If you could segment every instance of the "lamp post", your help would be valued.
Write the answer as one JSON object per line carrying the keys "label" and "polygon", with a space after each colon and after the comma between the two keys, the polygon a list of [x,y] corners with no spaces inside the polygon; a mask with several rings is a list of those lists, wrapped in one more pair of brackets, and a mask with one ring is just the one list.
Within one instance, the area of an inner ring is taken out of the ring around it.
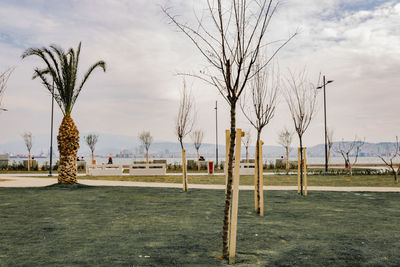
{"label": "lamp post", "polygon": [[52,143],[53,145],[53,122],[54,104],[54,81],[53,79],[52,92],[52,97],[51,114],[51,132],[50,149],[50,163],[49,176],[52,176],[52,164],[53,148]]}
{"label": "lamp post", "polygon": [[218,168],[218,129],[217,124],[218,126],[217,119],[217,100],[216,103],[215,108],[216,124],[216,163],[215,167]]}
{"label": "lamp post", "polygon": [[323,85],[320,86],[316,88],[319,89],[323,88],[324,94],[324,116],[325,134],[325,172],[328,172],[328,166],[327,143],[327,127],[326,110],[326,88],[325,90],[326,84],[334,82],[332,81],[334,80],[330,80],[326,81],[325,76],[324,74],[323,79]]}

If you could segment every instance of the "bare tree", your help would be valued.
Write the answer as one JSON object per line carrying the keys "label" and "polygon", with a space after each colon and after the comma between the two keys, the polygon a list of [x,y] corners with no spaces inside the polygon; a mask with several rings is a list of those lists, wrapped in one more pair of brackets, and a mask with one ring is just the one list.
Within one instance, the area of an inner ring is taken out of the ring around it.
{"label": "bare tree", "polygon": [[[352,168],[357,162],[359,155],[360,150],[363,145],[366,142],[360,139],[355,136],[354,140],[350,142],[345,142],[342,138],[342,140],[338,145],[336,152],[341,154],[343,158],[345,161],[346,166],[348,166],[350,176],[352,176]],[[354,160],[355,161],[351,162],[351,157],[354,156]]]}
{"label": "bare tree", "polygon": [[197,158],[198,166],[198,170],[200,170],[199,152],[199,149],[202,143],[204,135],[204,133],[201,129],[194,131],[191,136],[192,140],[192,141],[197,152]]}
{"label": "bare tree", "polygon": [[153,141],[153,137],[151,135],[149,131],[144,131],[139,134],[139,139],[143,148],[145,149],[146,153],[146,164],[150,163],[149,162],[149,149]]}
{"label": "bare tree", "polygon": [[400,156],[400,149],[399,145],[398,136],[396,136],[396,141],[390,149],[389,145],[386,149],[385,157],[379,154],[377,155],[386,165],[390,170],[392,173],[394,177],[394,183],[397,184],[398,182],[398,177],[400,170],[400,162],[397,163],[397,168],[397,170],[395,166],[396,164],[394,161],[396,158]]}
{"label": "bare tree", "polygon": [[91,159],[93,165],[95,163],[94,154],[95,147],[98,141],[99,135],[95,134],[89,134],[85,137],[84,138],[91,151]]}
{"label": "bare tree", "polygon": [[181,146],[182,152],[182,162],[183,184],[183,190],[186,191],[188,190],[187,171],[185,153],[183,142],[184,137],[186,137],[192,131],[194,124],[195,119],[194,100],[191,92],[188,92],[187,89],[185,80],[184,80],[179,107],[178,114],[176,118],[175,131]]}
{"label": "bare tree", "polygon": [[331,152],[333,144],[333,137],[334,133],[333,129],[329,129],[329,127],[327,131],[327,135],[328,151],[328,156],[327,154],[328,160],[328,165],[330,161]]}
{"label": "bare tree", "polygon": [[246,163],[249,163],[249,159],[248,150],[250,144],[252,140],[251,137],[251,132],[249,128],[245,133],[244,139],[243,137],[242,139],[242,143],[245,148],[246,152]]}
{"label": "bare tree", "polygon": [[293,140],[293,137],[294,133],[289,131],[286,127],[279,133],[278,142],[282,147],[284,147],[286,154],[286,168],[288,171],[289,167],[289,154],[291,149],[291,145]]}
{"label": "bare tree", "polygon": [[0,111],[7,111],[5,110],[7,109],[3,108],[2,103],[3,96],[6,89],[7,83],[10,76],[14,69],[15,68],[10,68],[4,71],[5,72],[0,73]]}
{"label": "bare tree", "polygon": [[207,1],[207,9],[201,18],[196,15],[196,23],[192,26],[184,22],[180,22],[176,16],[172,15],[168,8],[161,8],[170,20],[181,32],[185,34],[199,51],[209,65],[197,74],[190,74],[216,87],[230,107],[230,142],[228,159],[227,180],[224,213],[222,258],[227,259],[228,255],[228,235],[232,190],[233,164],[233,156],[235,144],[236,126],[236,104],[245,87],[247,82],[255,74],[253,67],[259,55],[260,50],[271,44],[279,44],[275,48],[271,48],[271,57],[262,64],[261,68],[266,66],[282,47],[286,45],[297,33],[293,34],[286,40],[282,42],[272,42],[266,38],[267,29],[278,6],[273,0],[234,0],[228,1],[219,0],[215,1]]}
{"label": "bare tree", "polygon": [[304,166],[303,151],[303,145],[302,138],[310,123],[314,115],[316,102],[317,90],[313,84],[309,82],[306,76],[306,71],[304,70],[296,74],[290,72],[290,74],[286,80],[286,89],[285,98],[288,105],[295,128],[295,130],[299,138],[300,152],[300,184],[301,190],[300,192],[303,196],[303,170]]}
{"label": "bare tree", "polygon": [[30,132],[24,132],[22,136],[26,147],[28,151],[28,171],[30,171],[31,163],[31,151],[33,142],[32,139],[32,133]]}
{"label": "bare tree", "polygon": [[250,83],[250,92],[251,98],[247,109],[246,106],[246,94],[243,95],[243,101],[240,101],[240,106],[243,113],[250,123],[251,124],[257,130],[255,163],[256,167],[255,176],[255,181],[257,208],[256,213],[260,214],[261,201],[260,194],[260,179],[264,179],[260,175],[258,168],[263,168],[263,166],[259,166],[260,158],[259,159],[260,138],[263,128],[267,125],[274,116],[277,102],[277,95],[279,87],[279,78],[278,74],[273,67],[269,68],[262,68],[262,64],[256,64],[254,69],[255,73],[253,78]]}

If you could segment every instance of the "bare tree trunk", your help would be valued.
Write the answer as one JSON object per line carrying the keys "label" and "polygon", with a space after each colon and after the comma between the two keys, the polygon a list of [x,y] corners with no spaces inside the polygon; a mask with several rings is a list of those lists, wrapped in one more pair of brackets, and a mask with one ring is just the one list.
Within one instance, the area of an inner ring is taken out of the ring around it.
{"label": "bare tree trunk", "polygon": [[249,163],[249,156],[248,152],[248,148],[246,145],[246,163]]}
{"label": "bare tree trunk", "polygon": [[28,171],[30,171],[31,163],[31,155],[29,151],[28,156]]}
{"label": "bare tree trunk", "polygon": [[91,160],[92,164],[95,164],[94,154],[92,150],[91,156]]}
{"label": "bare tree trunk", "polygon": [[394,171],[394,183],[397,184],[398,182],[398,175],[397,171]]}
{"label": "bare tree trunk", "polygon": [[255,190],[256,198],[256,214],[260,214],[260,169],[262,169],[264,167],[259,164],[260,160],[259,155],[259,150],[260,136],[260,132],[258,129],[257,133],[256,148],[256,156],[255,160],[257,168],[256,170],[255,168],[255,186],[256,192]]}
{"label": "bare tree trunk", "polygon": [[197,159],[198,171],[200,171],[200,166],[199,155],[199,151],[197,148]]}
{"label": "bare tree trunk", "polygon": [[351,177],[352,175],[352,163],[351,165],[350,160],[348,160],[349,173]]}
{"label": "bare tree trunk", "polygon": [[228,242],[229,226],[230,208],[231,204],[232,184],[232,176],[233,156],[235,147],[236,125],[236,102],[231,103],[231,109],[230,114],[231,118],[230,141],[228,161],[228,170],[227,168],[228,178],[225,199],[224,215],[223,234],[223,247],[222,256],[224,259],[228,259]]}
{"label": "bare tree trunk", "polygon": [[300,188],[301,186],[300,194],[303,195],[303,176],[304,166],[303,162],[304,164],[303,152],[302,137],[299,138],[300,144]]}
{"label": "bare tree trunk", "polygon": [[146,164],[149,164],[149,155],[147,150],[146,153]]}
{"label": "bare tree trunk", "polygon": [[328,151],[328,155],[327,156],[328,162],[328,166],[329,168],[330,159],[330,155],[331,153],[329,149]]}
{"label": "bare tree trunk", "polygon": [[289,150],[290,149],[286,148],[286,170],[290,169],[289,168]]}

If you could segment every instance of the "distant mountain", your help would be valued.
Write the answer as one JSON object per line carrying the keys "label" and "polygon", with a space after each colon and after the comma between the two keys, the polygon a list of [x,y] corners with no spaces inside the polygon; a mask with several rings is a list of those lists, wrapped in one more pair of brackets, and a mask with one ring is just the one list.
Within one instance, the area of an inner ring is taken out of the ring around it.
{"label": "distant mountain", "polygon": [[[96,146],[95,154],[100,154],[117,153],[124,149],[128,149],[134,151],[139,145],[138,137],[134,137],[121,135],[99,134],[99,140]],[[5,143],[0,143],[0,153],[19,154],[26,154],[26,148],[22,136],[14,141],[9,142]],[[33,143],[32,150],[33,154],[45,153],[49,153],[50,141],[50,136],[43,134],[41,135],[33,135]],[[79,153],[87,154],[91,153],[87,145],[84,140],[84,136],[88,133],[80,134],[80,146]],[[57,146],[56,134],[53,139],[53,147],[54,153],[58,153]]]}
{"label": "distant mountain", "polygon": [[[143,153],[143,149],[140,147],[140,143],[137,137],[131,136],[104,134],[100,133],[98,142],[96,146],[95,154],[106,156],[111,153],[116,154],[138,154]],[[150,154],[157,154],[161,157],[180,157],[181,150],[179,142],[156,142],[151,145],[150,150]],[[380,143],[365,143],[360,152],[360,156],[374,156],[377,154],[384,154],[388,149],[393,147],[394,143],[388,142],[382,142]],[[22,137],[14,141],[0,144],[0,154],[26,154],[26,149]],[[32,150],[33,154],[39,154],[42,152],[46,154],[49,152],[50,141],[48,135],[39,135],[33,137],[33,146]],[[263,155],[269,158],[284,156],[284,149],[280,146],[263,146]],[[309,157],[324,157],[324,144],[318,144],[307,149],[307,153]],[[215,144],[202,144],[200,150],[200,154],[206,157],[215,157]],[[82,133],[80,140],[80,146],[79,155],[89,155],[90,151],[84,140],[86,133]],[[192,143],[185,143],[184,146],[187,152],[188,157],[194,156],[196,152]],[[219,144],[218,149],[220,158],[224,157],[225,153],[225,146]],[[332,151],[333,156],[340,155],[335,152],[339,146],[339,142],[335,142]],[[54,153],[58,155],[56,137],[54,137],[53,144]],[[255,153],[255,146],[251,146],[248,151],[251,158]],[[293,158],[297,156],[297,149],[292,149],[290,154]],[[242,146],[242,155],[245,156],[245,148]],[[351,142],[344,142],[343,145],[347,145]]]}

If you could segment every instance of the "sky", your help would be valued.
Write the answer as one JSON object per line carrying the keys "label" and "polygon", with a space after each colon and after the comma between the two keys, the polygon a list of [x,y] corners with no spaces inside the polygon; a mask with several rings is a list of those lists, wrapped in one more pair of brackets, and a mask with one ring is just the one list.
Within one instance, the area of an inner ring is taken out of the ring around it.
{"label": "sky", "polygon": [[[208,64],[187,37],[170,24],[160,7],[167,7],[183,21],[193,22],[195,12],[202,12],[200,1],[168,0],[105,0],[101,1],[87,0],[0,0],[0,71],[15,66],[1,104],[9,111],[0,113],[0,144],[20,140],[22,132],[29,131],[34,135],[49,135],[51,96],[38,79],[32,80],[33,68],[44,64],[33,56],[22,60],[21,55],[27,48],[48,46],[55,43],[66,49],[77,46],[81,40],[80,73],[85,72],[90,65],[101,59],[107,62],[107,72],[94,71],[82,91],[71,115],[81,133],[93,132],[97,133],[133,136],[144,130],[150,131],[156,141],[178,141],[173,128],[184,78],[176,73],[183,72],[197,72]],[[326,86],[328,127],[334,131],[334,140],[352,140],[356,135],[370,142],[393,141],[400,132],[399,105],[400,91],[400,1],[368,0],[285,0],[280,3],[265,37],[271,41],[284,40],[298,30],[298,35],[281,50],[275,59],[279,63],[280,77],[285,77],[289,71],[295,72],[306,69],[311,82],[316,84],[320,73],[333,82]],[[197,127],[205,132],[204,143],[215,143],[215,101],[218,101],[218,137],[220,144],[224,137],[224,130],[229,128],[229,106],[214,87],[194,78],[185,77],[195,99],[197,114]],[[266,145],[277,145],[278,134],[283,128],[294,129],[285,99],[280,97],[275,116],[264,129],[261,137]],[[323,95],[321,91],[317,101],[317,112],[304,136],[304,146],[312,146],[324,142]],[[245,130],[250,129],[254,140],[255,132],[238,109],[237,126]],[[56,133],[62,117],[61,111],[55,106],[55,127]]]}

